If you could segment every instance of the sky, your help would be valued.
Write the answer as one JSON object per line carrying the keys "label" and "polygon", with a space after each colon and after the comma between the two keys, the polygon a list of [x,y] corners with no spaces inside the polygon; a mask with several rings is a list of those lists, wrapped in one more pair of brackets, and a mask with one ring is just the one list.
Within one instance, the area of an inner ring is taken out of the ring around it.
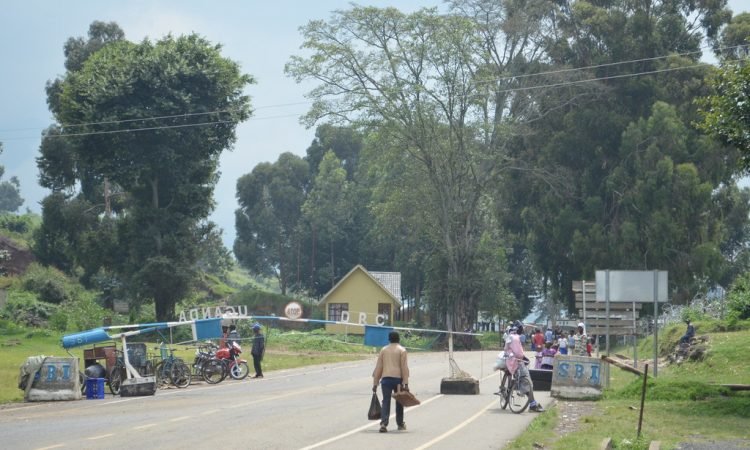
{"label": "sky", "polygon": [[[89,25],[95,20],[117,22],[124,31],[126,39],[137,42],[145,38],[156,40],[171,32],[174,36],[195,32],[212,42],[223,44],[222,54],[240,64],[243,71],[256,78],[256,83],[246,89],[255,111],[253,117],[237,127],[237,141],[233,149],[222,154],[220,161],[220,178],[215,190],[216,209],[210,218],[222,228],[224,244],[231,250],[235,238],[234,213],[238,206],[236,200],[236,181],[260,163],[275,162],[281,153],[288,152],[303,156],[314,137],[314,128],[306,129],[298,119],[311,106],[305,95],[313,84],[298,84],[284,74],[283,69],[291,55],[301,54],[302,37],[298,29],[312,20],[329,19],[332,11],[351,7],[350,0],[237,0],[205,1],[191,0],[3,0],[0,4],[0,54],[4,63],[0,73],[0,137],[4,150],[0,158],[0,165],[5,167],[4,181],[15,175],[21,182],[21,196],[26,200],[20,210],[41,213],[40,201],[50,192],[38,185],[39,174],[36,164],[42,130],[54,122],[46,104],[45,84],[64,73],[63,43],[70,37],[86,37]],[[407,12],[423,7],[442,6],[442,0],[365,0],[354,3],[381,7],[394,6]],[[729,0],[734,13],[750,10],[750,0]]]}

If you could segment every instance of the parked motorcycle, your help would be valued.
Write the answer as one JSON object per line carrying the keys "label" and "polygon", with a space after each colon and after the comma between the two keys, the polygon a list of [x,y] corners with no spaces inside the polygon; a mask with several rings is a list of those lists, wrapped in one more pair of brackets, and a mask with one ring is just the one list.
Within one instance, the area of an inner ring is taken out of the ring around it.
{"label": "parked motorcycle", "polygon": [[216,358],[223,360],[228,374],[232,379],[241,380],[247,377],[249,373],[249,367],[246,360],[240,359],[239,356],[242,351],[241,346],[236,342],[232,342],[225,347],[221,348],[216,351]]}

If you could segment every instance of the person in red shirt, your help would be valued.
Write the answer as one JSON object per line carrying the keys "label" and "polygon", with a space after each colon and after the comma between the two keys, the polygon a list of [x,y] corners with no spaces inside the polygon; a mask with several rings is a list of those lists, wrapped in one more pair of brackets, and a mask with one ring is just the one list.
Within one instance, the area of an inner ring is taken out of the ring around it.
{"label": "person in red shirt", "polygon": [[540,329],[536,329],[533,337],[532,340],[534,346],[533,350],[540,352],[543,350],[545,342],[545,338]]}
{"label": "person in red shirt", "polygon": [[592,344],[591,339],[588,339],[586,345],[586,351],[588,356],[591,357],[592,349]]}

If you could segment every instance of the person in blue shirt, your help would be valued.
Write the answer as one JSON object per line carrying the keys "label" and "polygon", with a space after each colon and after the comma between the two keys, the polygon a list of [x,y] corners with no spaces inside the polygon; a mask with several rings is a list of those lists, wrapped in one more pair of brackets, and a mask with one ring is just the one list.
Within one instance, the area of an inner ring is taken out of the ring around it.
{"label": "person in blue shirt", "polygon": [[695,336],[695,329],[690,320],[686,320],[687,327],[686,332],[680,339],[680,344],[684,344],[689,343],[691,339]]}

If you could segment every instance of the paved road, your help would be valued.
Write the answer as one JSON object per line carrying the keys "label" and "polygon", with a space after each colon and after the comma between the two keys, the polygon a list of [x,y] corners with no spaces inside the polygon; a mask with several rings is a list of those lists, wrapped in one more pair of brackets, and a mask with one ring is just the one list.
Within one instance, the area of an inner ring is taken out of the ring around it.
{"label": "paved road", "polygon": [[[450,372],[446,353],[410,353],[411,378],[410,388],[423,404],[406,410],[407,431],[397,432],[392,418],[389,433],[378,433],[377,422],[365,420],[371,394],[371,373],[376,359],[267,373],[262,380],[226,381],[218,385],[195,384],[185,389],[159,390],[155,396],[123,398],[107,395],[105,399],[27,404],[0,409],[0,433],[3,449],[44,449],[61,448],[96,449],[113,448],[218,449],[230,446],[245,449],[453,449],[470,447],[474,449],[499,449],[525,429],[537,413],[526,412],[519,415],[500,409],[495,392],[499,381],[498,373],[491,372],[496,352],[464,352],[454,354],[459,367],[481,381],[479,396],[440,395],[440,381]],[[547,392],[538,392],[537,397],[546,406],[551,402]]]}

